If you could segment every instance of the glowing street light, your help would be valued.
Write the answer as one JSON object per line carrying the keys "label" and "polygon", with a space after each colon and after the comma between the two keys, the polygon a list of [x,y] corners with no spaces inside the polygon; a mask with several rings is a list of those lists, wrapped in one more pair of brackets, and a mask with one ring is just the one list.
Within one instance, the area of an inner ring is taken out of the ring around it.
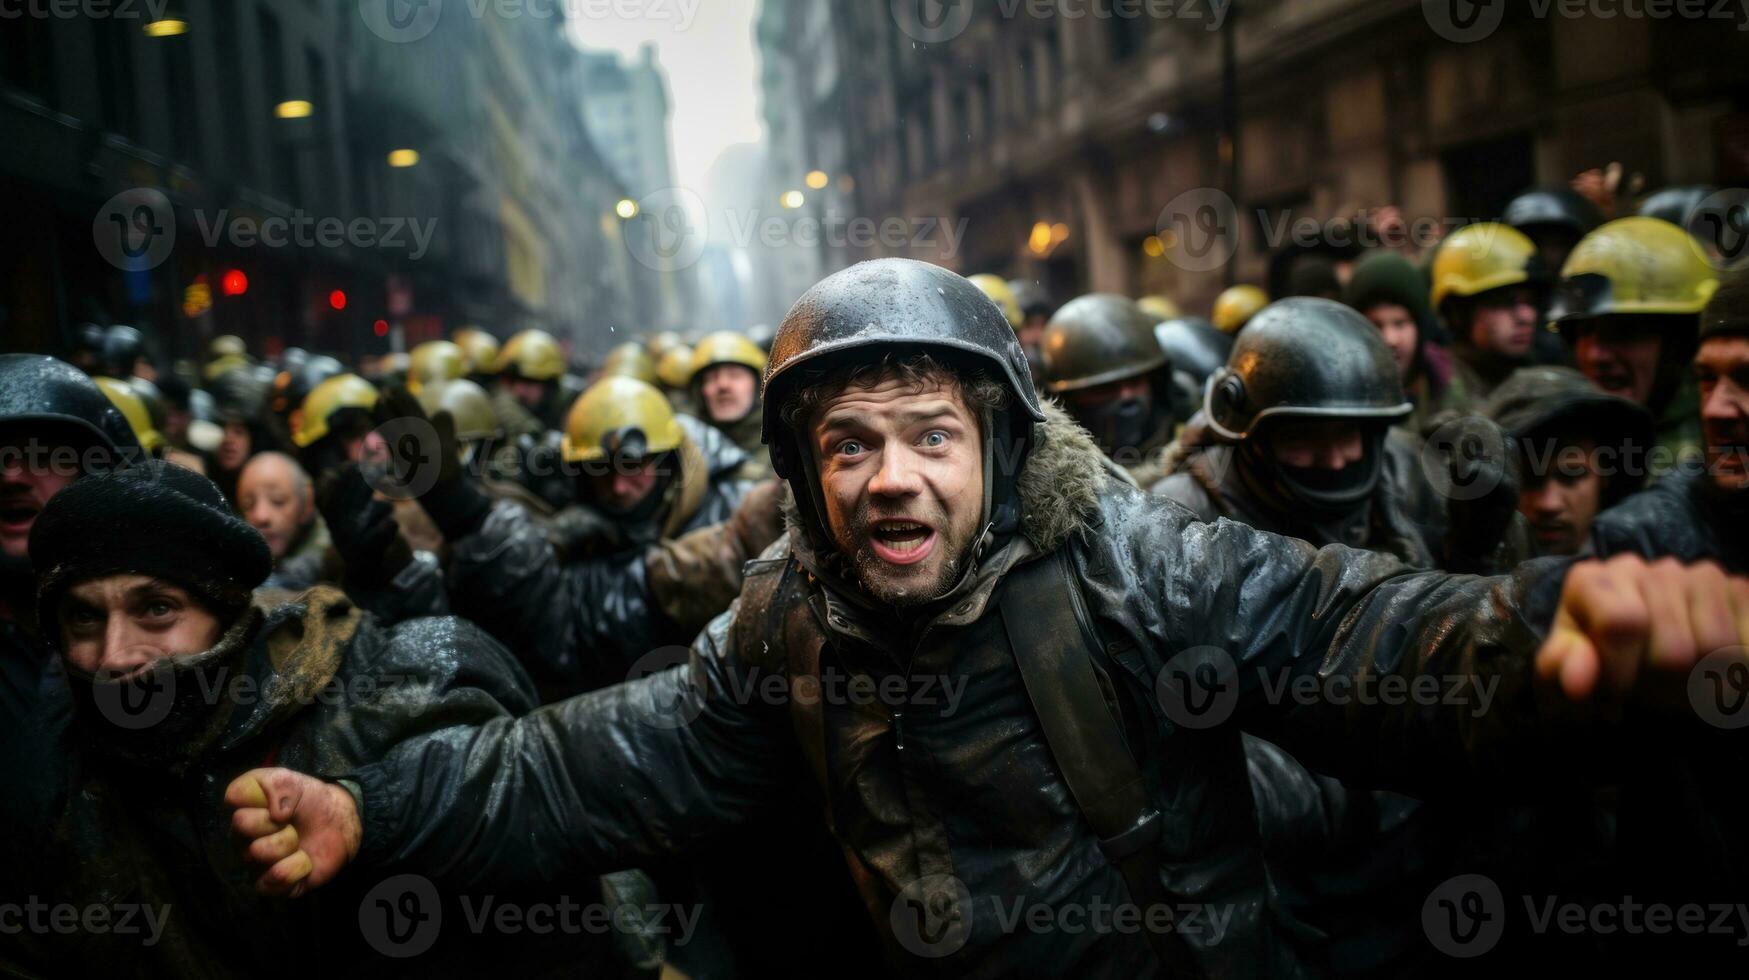
{"label": "glowing street light", "polygon": [[159,38],[179,36],[187,33],[189,28],[186,21],[174,18],[166,18],[145,23],[142,28],[144,34],[149,37]]}
{"label": "glowing street light", "polygon": [[276,117],[283,119],[299,119],[308,117],[313,114],[313,104],[307,100],[288,100],[277,104],[274,110]]}
{"label": "glowing street light", "polygon": [[800,209],[805,203],[805,195],[799,190],[791,190],[786,192],[780,197],[780,205],[786,209]]}
{"label": "glowing street light", "polygon": [[388,155],[387,162],[390,167],[397,168],[408,168],[418,165],[421,156],[417,150],[409,148],[392,150]]}
{"label": "glowing street light", "polygon": [[630,198],[622,199],[617,203],[615,210],[616,214],[622,219],[629,220],[635,217],[639,214],[640,210],[638,203]]}
{"label": "glowing street light", "polygon": [[823,189],[828,185],[830,178],[824,171],[816,169],[808,173],[805,178],[805,182],[808,187],[815,190],[819,190]]}

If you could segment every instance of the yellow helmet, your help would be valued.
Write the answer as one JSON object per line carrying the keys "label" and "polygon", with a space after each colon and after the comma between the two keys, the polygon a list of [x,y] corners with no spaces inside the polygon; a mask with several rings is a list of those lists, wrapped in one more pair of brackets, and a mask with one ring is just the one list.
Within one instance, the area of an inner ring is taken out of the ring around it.
{"label": "yellow helmet", "polygon": [[1180,309],[1174,301],[1162,295],[1155,294],[1144,296],[1136,301],[1137,307],[1146,313],[1161,320],[1177,319],[1182,316]]}
{"label": "yellow helmet", "polygon": [[1718,272],[1694,238],[1681,227],[1657,218],[1634,216],[1606,223],[1585,236],[1574,248],[1561,271],[1560,289],[1552,316],[1562,322],[1615,314],[1698,314],[1718,288]]}
{"label": "yellow helmet", "polygon": [[1530,282],[1532,277],[1529,265],[1539,252],[1530,237],[1510,226],[1495,221],[1466,225],[1452,233],[1440,244],[1432,263],[1430,304],[1437,310],[1450,296],[1469,297],[1495,289]]}
{"label": "yellow helmet", "polygon": [[208,381],[214,380],[231,371],[241,369],[249,369],[251,365],[247,358],[241,355],[224,355],[209,362],[203,369],[203,377]]}
{"label": "yellow helmet", "polygon": [[374,411],[379,396],[376,388],[356,374],[340,374],[326,380],[315,387],[305,398],[300,413],[294,420],[293,443],[300,448],[307,448],[329,434],[333,420],[341,411],[349,410]]}
{"label": "yellow helmet", "polygon": [[658,384],[658,378],[655,360],[642,344],[628,341],[614,347],[605,358],[602,369],[602,375],[631,377],[651,385]]}
{"label": "yellow helmet", "polygon": [[669,351],[680,346],[684,346],[684,342],[680,335],[674,331],[666,330],[651,335],[646,341],[646,347],[651,356],[658,361]]}
{"label": "yellow helmet", "polygon": [[467,358],[467,374],[492,374],[500,349],[499,341],[492,335],[481,329],[473,327],[466,327],[456,331],[452,336],[452,341],[460,347]]}
{"label": "yellow helmet", "polygon": [[242,339],[234,335],[222,335],[212,339],[209,343],[207,350],[207,360],[214,361],[229,357],[243,358],[247,356],[246,345]]}
{"label": "yellow helmet", "polygon": [[1259,311],[1269,304],[1268,295],[1260,288],[1254,285],[1241,284],[1226,289],[1216,298],[1211,317],[1213,324],[1224,333],[1235,334]]}
{"label": "yellow helmet", "polygon": [[489,395],[477,384],[464,378],[431,382],[425,385],[417,395],[420,405],[429,417],[441,412],[448,412],[454,421],[457,440],[464,443],[498,437],[501,429]]}
{"label": "yellow helmet", "polygon": [[[572,462],[600,461],[612,453],[630,452],[640,456],[654,455],[678,449],[684,440],[684,432],[667,398],[655,387],[638,379],[621,375],[609,375],[596,382],[579,397],[569,411],[561,444],[562,458]],[[634,436],[643,443],[640,449],[633,440]]]}
{"label": "yellow helmet", "polygon": [[561,377],[565,368],[565,359],[557,341],[545,331],[530,329],[516,334],[505,344],[493,365],[493,373],[513,373],[528,380],[549,381]]}
{"label": "yellow helmet", "polygon": [[985,273],[971,275],[967,279],[983,292],[999,307],[1010,326],[1018,330],[1024,319],[1021,308],[1006,281],[996,275]]}
{"label": "yellow helmet", "polygon": [[124,381],[107,377],[95,377],[94,381],[124,418],[144,451],[153,455],[165,445],[165,439],[154,426],[147,405],[138,393]]}
{"label": "yellow helmet", "polygon": [[744,335],[731,331],[717,331],[706,336],[694,347],[690,368],[689,382],[707,368],[719,364],[738,364],[751,369],[756,376],[763,376],[767,363],[767,356],[760,348]]}
{"label": "yellow helmet", "polygon": [[408,390],[417,395],[425,385],[440,381],[451,380],[462,377],[466,373],[467,363],[466,354],[460,346],[450,341],[439,340],[422,343],[415,347],[411,353],[407,384]]}
{"label": "yellow helmet", "polygon": [[663,386],[677,390],[685,389],[688,385],[693,373],[692,369],[693,349],[684,345],[673,347],[662,355],[657,364],[657,374]]}

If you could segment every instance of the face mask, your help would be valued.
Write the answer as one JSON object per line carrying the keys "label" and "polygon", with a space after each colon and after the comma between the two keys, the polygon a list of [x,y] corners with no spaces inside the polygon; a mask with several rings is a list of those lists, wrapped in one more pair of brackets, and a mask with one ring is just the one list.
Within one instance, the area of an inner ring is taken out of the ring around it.
{"label": "face mask", "polygon": [[1081,409],[1076,412],[1078,420],[1086,427],[1107,454],[1111,454],[1140,447],[1154,434],[1157,425],[1152,398],[1139,396],[1115,400],[1090,409]]}

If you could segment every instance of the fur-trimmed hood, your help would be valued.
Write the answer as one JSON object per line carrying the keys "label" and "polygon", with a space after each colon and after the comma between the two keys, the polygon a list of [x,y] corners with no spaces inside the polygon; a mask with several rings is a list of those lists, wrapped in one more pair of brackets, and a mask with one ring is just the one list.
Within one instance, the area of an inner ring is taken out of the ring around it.
{"label": "fur-trimmed hood", "polygon": [[[1046,420],[1037,426],[1035,443],[1028,454],[1015,487],[1022,503],[1021,532],[1036,551],[1047,554],[1062,546],[1097,510],[1101,493],[1109,480],[1120,479],[1091,436],[1056,403],[1048,400],[1043,403]],[[805,525],[791,493],[785,495],[782,510],[792,552],[810,566],[833,546],[817,541]]]}

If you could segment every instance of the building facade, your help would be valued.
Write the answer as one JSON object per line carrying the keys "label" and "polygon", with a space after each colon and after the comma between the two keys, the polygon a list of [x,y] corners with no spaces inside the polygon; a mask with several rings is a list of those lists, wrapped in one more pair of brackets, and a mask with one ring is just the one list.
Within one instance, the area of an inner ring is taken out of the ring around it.
{"label": "building facade", "polygon": [[1622,193],[1674,184],[1749,185],[1749,65],[1739,24],[1715,19],[1565,17],[1557,4],[1541,19],[1529,5],[1481,4],[1482,24],[1434,24],[1420,0],[1237,0],[1231,3],[1135,3],[1106,0],[973,0],[960,4],[874,4],[831,1],[804,5],[833,26],[838,43],[820,46],[842,56],[841,105],[832,117],[802,114],[813,145],[841,145],[863,216],[965,224],[959,240],[850,243],[841,261],[896,254],[934,260],[957,270],[1038,279],[1060,298],[1090,290],[1171,295],[1199,310],[1229,281],[1267,282],[1274,256],[1308,238],[1341,236],[1349,219],[1395,205],[1422,241],[1457,223],[1491,217],[1515,192],[1617,162],[1628,175]]}

